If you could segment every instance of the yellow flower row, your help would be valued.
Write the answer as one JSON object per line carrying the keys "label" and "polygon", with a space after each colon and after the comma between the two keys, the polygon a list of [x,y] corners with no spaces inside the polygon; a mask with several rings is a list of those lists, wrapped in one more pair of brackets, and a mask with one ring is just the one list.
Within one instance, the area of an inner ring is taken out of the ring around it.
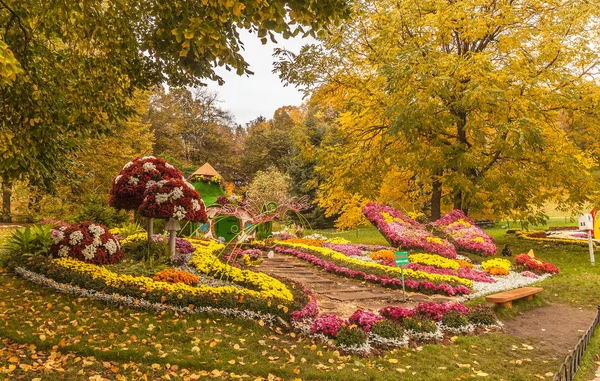
{"label": "yellow flower row", "polygon": [[220,261],[214,253],[223,250],[225,246],[215,241],[206,241],[189,239],[196,251],[193,254],[190,264],[195,267],[197,271],[212,276],[226,276],[234,282],[242,282],[254,285],[261,290],[260,293],[264,298],[272,297],[288,301],[293,301],[293,296],[289,289],[280,281],[263,273],[240,269]]}
{"label": "yellow flower row", "polygon": [[249,296],[259,298],[266,298],[271,296],[264,293],[246,289],[238,289],[232,286],[228,286],[214,287],[202,285],[194,287],[181,283],[177,283],[173,284],[160,281],[156,281],[148,277],[127,275],[115,273],[102,266],[87,263],[71,258],[60,258],[52,260],[54,263],[71,271],[91,276],[94,279],[102,279],[106,284],[117,288],[125,286],[131,286],[145,289],[149,291],[160,290],[167,292],[176,293],[197,295],[206,294],[211,294],[217,296],[228,294],[235,294],[239,296]]}
{"label": "yellow flower row", "polygon": [[511,262],[505,259],[499,258],[495,258],[482,262],[482,266],[486,272],[490,272],[491,270],[495,268],[499,268],[504,270],[509,271],[511,264]]}
{"label": "yellow flower row", "polygon": [[137,233],[127,237],[121,241],[121,245],[128,243],[142,241],[146,241],[148,238],[148,234],[146,233]]}
{"label": "yellow flower row", "polygon": [[[276,241],[275,243],[279,246],[298,248],[317,252],[325,256],[339,261],[364,267],[376,269],[387,273],[393,276],[397,277],[401,276],[401,269],[371,262],[367,262],[347,256],[336,251],[326,248],[294,243],[290,243],[283,241]],[[455,283],[461,284],[471,288],[474,283],[470,280],[451,275],[431,274],[410,269],[405,269],[404,272],[405,276],[415,279],[422,279],[434,282]]]}
{"label": "yellow flower row", "polygon": [[471,224],[463,219],[464,218],[461,218],[457,220],[448,225],[450,227],[456,226],[460,226],[471,227]]}
{"label": "yellow flower row", "polygon": [[454,260],[448,259],[444,257],[438,255],[430,254],[413,254],[409,256],[410,262],[440,268],[445,268],[454,270],[458,270],[460,264]]}
{"label": "yellow flower row", "polygon": [[529,240],[541,242],[563,243],[568,244],[574,244],[579,245],[588,246],[588,242],[585,240],[568,239],[560,238],[549,238],[533,237],[529,234],[538,233],[542,233],[546,231],[542,230],[531,230],[529,231],[517,231],[516,233],[517,237]]}

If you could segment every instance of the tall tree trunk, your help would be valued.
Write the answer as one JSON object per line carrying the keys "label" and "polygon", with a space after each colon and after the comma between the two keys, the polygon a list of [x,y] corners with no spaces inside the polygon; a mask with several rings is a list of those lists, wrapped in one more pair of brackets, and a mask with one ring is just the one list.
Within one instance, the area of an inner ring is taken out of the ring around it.
{"label": "tall tree trunk", "polygon": [[454,209],[461,209],[462,211],[462,199],[463,195],[462,191],[459,190],[454,192],[453,201],[453,205]]}
{"label": "tall tree trunk", "polygon": [[431,220],[434,221],[441,217],[441,207],[442,189],[442,185],[439,178],[438,174],[432,178],[432,183],[431,206]]}
{"label": "tall tree trunk", "polygon": [[7,177],[3,177],[2,182],[2,212],[0,216],[0,221],[9,223],[12,222],[11,207],[12,183]]}

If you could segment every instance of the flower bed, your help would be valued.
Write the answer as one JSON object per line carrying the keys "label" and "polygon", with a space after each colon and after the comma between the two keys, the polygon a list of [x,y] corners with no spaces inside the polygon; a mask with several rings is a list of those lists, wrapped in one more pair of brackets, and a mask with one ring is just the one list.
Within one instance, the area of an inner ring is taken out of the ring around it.
{"label": "flower bed", "polygon": [[[330,249],[324,248],[318,248],[300,244],[291,244],[279,241],[274,250],[280,253],[288,254],[309,262],[334,274],[351,278],[361,279],[387,287],[396,288],[402,288],[402,281],[398,278],[388,276],[400,276],[400,269],[367,262],[345,256]],[[469,289],[465,284],[472,285],[472,281],[452,276],[425,273],[408,269],[404,271],[405,277],[405,287],[410,290],[429,294],[436,293],[451,295],[458,295],[470,293]],[[452,282],[450,284],[443,282]]]}
{"label": "flower bed", "polygon": [[553,274],[558,274],[560,271],[558,267],[551,263],[543,261],[537,258],[532,257],[527,254],[521,254],[516,256],[515,257],[515,262],[516,268],[521,268],[524,270],[528,270],[538,274],[542,274],[546,273]]}
{"label": "flower bed", "polygon": [[410,263],[416,263],[439,268],[443,268],[457,270],[460,266],[457,261],[445,258],[438,255],[426,254],[421,253],[419,254],[413,254],[409,256]]}
{"label": "flower bed", "polygon": [[386,238],[391,245],[400,247],[404,249],[411,249],[424,250],[428,252],[436,253],[448,258],[456,258],[457,253],[455,248],[452,244],[445,240],[437,237],[425,229],[425,226],[405,216],[396,209],[380,204],[371,202],[365,205],[362,210],[364,215],[369,219]]}
{"label": "flower bed", "polygon": [[440,230],[447,238],[453,242],[460,248],[467,251],[476,253],[487,256],[493,256],[498,252],[493,238],[480,228],[459,209],[455,209],[450,213],[438,220],[430,224]]}
{"label": "flower bed", "polygon": [[[564,231],[555,231],[533,230],[520,230],[515,233],[517,237],[524,239],[529,240],[540,242],[544,242],[562,244],[573,244],[577,245],[588,246],[587,239],[583,239],[570,236],[573,238],[565,238]],[[594,245],[597,245],[600,241],[600,240],[593,240]]]}
{"label": "flower bed", "polygon": [[508,260],[500,258],[495,258],[482,262],[482,266],[485,272],[494,275],[508,275],[511,264]]}

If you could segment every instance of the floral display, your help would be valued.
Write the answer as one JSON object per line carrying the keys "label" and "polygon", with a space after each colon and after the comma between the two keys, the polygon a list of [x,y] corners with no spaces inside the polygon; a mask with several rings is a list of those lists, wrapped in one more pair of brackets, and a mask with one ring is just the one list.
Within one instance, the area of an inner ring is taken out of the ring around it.
{"label": "floral display", "polygon": [[466,268],[471,269],[474,267],[473,264],[465,260],[461,259],[456,259],[455,261],[460,265],[458,266],[462,267]]}
{"label": "floral display", "polygon": [[445,258],[438,255],[419,253],[421,254],[411,254],[409,257],[409,261],[412,263],[416,263],[435,267],[442,268],[457,270],[460,266],[458,262],[454,260]]}
{"label": "floral display", "polygon": [[310,333],[314,334],[319,333],[329,337],[334,338],[337,336],[339,330],[343,324],[347,324],[347,322],[343,319],[334,314],[326,314],[321,316],[314,319],[313,320],[310,327]]}
{"label": "floral display", "polygon": [[522,254],[515,256],[515,265],[517,266],[535,273],[541,273],[558,274],[560,271],[558,267],[551,263],[543,261],[537,258],[530,256],[527,254]]}
{"label": "floral display", "polygon": [[[382,285],[382,286],[394,288],[402,288],[402,281],[398,278],[394,278],[384,275],[377,275],[340,266],[311,254],[293,248],[277,247],[274,249],[280,253],[288,254],[307,261],[334,274],[356,279],[361,279]],[[434,283],[428,280],[421,280],[409,279],[408,277],[414,275],[429,278],[438,282],[443,282],[443,280],[457,280],[461,278],[417,272],[411,270],[405,270],[405,285],[406,289],[420,292],[430,294],[438,293],[452,296],[455,295],[468,294],[471,290],[463,285],[459,285],[453,286],[446,283]],[[367,265],[375,265],[384,268],[389,267],[376,264],[364,262],[357,260],[357,262]],[[461,282],[471,284],[471,281],[462,278]],[[351,259],[336,252],[329,250],[336,255]],[[396,270],[400,269],[390,268]]]}
{"label": "floral display", "polygon": [[459,303],[443,303],[428,302],[424,303],[419,303],[415,309],[416,313],[429,318],[435,321],[440,321],[444,315],[452,311],[454,311],[464,315],[467,315],[469,311],[469,308]]}
{"label": "floral display", "polygon": [[203,201],[201,199],[199,194],[191,184],[181,178],[175,179],[161,180],[154,184],[148,187],[145,193],[143,202],[138,209],[141,215],[146,217],[168,219],[173,218],[180,221],[184,220],[198,222],[206,222],[208,219]]}
{"label": "floral display", "polygon": [[539,277],[539,276],[532,272],[528,271],[523,271],[519,274],[522,276],[534,279],[538,279]]}
{"label": "floral display", "polygon": [[166,269],[154,275],[153,278],[156,281],[171,283],[183,283],[187,285],[191,285],[199,283],[200,279],[197,275],[190,273],[186,271],[171,269]]}
{"label": "floral display", "polygon": [[301,286],[303,291],[309,298],[309,302],[300,310],[292,312],[290,321],[301,321],[308,318],[312,318],[318,315],[319,311],[316,298],[314,294],[310,290],[303,286]]}
{"label": "floral display", "polygon": [[200,175],[196,174],[191,176],[189,180],[192,181],[201,181],[218,184],[222,184],[223,180],[221,176],[217,175],[209,176],[211,175]]}
{"label": "floral display", "polygon": [[425,226],[405,216],[396,209],[381,204],[370,202],[364,206],[362,210],[364,215],[369,219],[386,238],[390,244],[398,246],[404,249],[410,249],[423,250],[441,255],[448,258],[456,258],[457,253],[455,248],[452,244],[445,240],[434,236],[433,234],[426,230]]}
{"label": "floral display", "polygon": [[215,277],[220,277],[224,276],[232,281],[242,285],[246,284],[256,289],[260,290],[260,294],[264,297],[275,298],[288,301],[293,301],[293,295],[286,285],[274,278],[263,273],[240,269],[220,261],[215,254],[224,250],[225,246],[215,241],[190,240],[196,250],[189,264],[193,267],[200,273],[206,274]]}
{"label": "floral display", "polygon": [[133,210],[137,209],[143,202],[146,189],[159,181],[169,179],[183,179],[183,174],[175,167],[162,159],[151,156],[146,156],[141,158],[137,158],[127,163],[113,180],[110,192],[110,198],[109,202],[111,206],[122,209]]}
{"label": "floral display", "polygon": [[308,237],[302,238],[294,238],[296,237],[286,240],[287,243],[294,243],[306,245],[311,246],[319,247],[323,246],[324,242],[324,241],[318,239],[306,238]]}
{"label": "floral display", "polygon": [[218,196],[216,200],[216,204],[218,204],[222,206],[227,204],[228,202],[228,198],[225,196]]}
{"label": "floral display", "polygon": [[414,316],[417,312],[413,309],[409,309],[404,307],[398,306],[387,306],[380,309],[379,312],[381,315],[391,320],[401,321],[406,318]]}
{"label": "floral display", "polygon": [[371,328],[371,326],[377,322],[385,319],[384,317],[371,312],[365,311],[358,309],[353,314],[349,319],[349,322],[355,324],[363,329],[364,331],[369,332]]}
{"label": "floral display", "polygon": [[444,268],[438,268],[431,266],[422,265],[417,263],[411,263],[405,267],[413,270],[425,272],[433,274],[450,275],[458,276],[461,278],[469,279],[476,282],[488,282],[492,283],[496,281],[489,275],[484,272],[462,267],[455,271],[455,270]]}
{"label": "floral display", "polygon": [[500,258],[494,258],[489,260],[482,262],[482,266],[485,272],[494,275],[508,275],[511,264],[508,260]]}
{"label": "floral display", "polygon": [[432,223],[433,226],[441,231],[448,239],[452,241],[461,249],[487,256],[493,256],[498,252],[493,238],[480,228],[469,218],[464,214],[462,210],[456,209],[438,220]]}
{"label": "floral display", "polygon": [[[176,252],[183,254],[189,254],[194,253],[195,249],[189,241],[185,239],[180,237],[176,237]],[[125,245],[129,243],[139,242],[143,242],[147,240],[147,233],[136,233],[138,234],[131,235],[121,240],[121,245]],[[158,242],[163,243],[168,242],[168,237],[156,234],[153,234],[152,238],[154,242]]]}
{"label": "floral display", "polygon": [[394,251],[390,250],[381,250],[370,253],[370,257],[371,259],[375,260],[390,261],[394,261]]}
{"label": "floral display", "polygon": [[83,222],[57,231],[53,236],[53,243],[50,248],[50,252],[53,257],[68,258],[74,258],[84,262],[98,264],[110,264],[118,262],[124,256],[119,241],[111,234],[105,226],[91,222]]}
{"label": "floral display", "polygon": [[326,242],[321,246],[329,248],[336,251],[348,256],[360,256],[363,254],[361,250],[355,245],[351,244],[334,244],[327,242]]}
{"label": "floral display", "polygon": [[[550,230],[546,231],[542,230],[520,230],[516,232],[516,236],[520,238],[540,242],[544,242],[566,244],[573,244],[577,245],[588,246],[587,235],[585,240],[580,236],[581,232],[575,229],[570,232],[562,230]],[[600,243],[599,239],[592,240],[597,244]]]}
{"label": "floral display", "polygon": [[352,243],[352,242],[346,239],[339,237],[335,237],[327,239],[327,242],[333,244],[348,244]]}

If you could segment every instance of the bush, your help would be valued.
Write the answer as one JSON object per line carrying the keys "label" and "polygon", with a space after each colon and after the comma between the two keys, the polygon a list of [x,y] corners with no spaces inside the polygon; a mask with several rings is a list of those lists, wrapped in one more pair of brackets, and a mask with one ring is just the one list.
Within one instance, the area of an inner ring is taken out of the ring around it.
{"label": "bush", "polygon": [[336,338],[336,344],[349,347],[350,346],[359,346],[365,343],[367,339],[367,333],[362,329],[355,325],[342,325],[339,329]]}
{"label": "bush", "polygon": [[111,234],[117,235],[124,238],[137,234],[141,233],[145,233],[145,230],[138,223],[134,222],[131,222],[123,224],[117,228],[110,229]]}
{"label": "bush", "polygon": [[15,266],[22,263],[24,259],[31,257],[33,255],[43,255],[48,253],[53,241],[51,225],[32,225],[34,226],[16,230],[7,238],[3,247],[5,254],[2,259],[0,265],[5,266],[14,261]]}
{"label": "bush", "polygon": [[492,325],[496,324],[496,319],[492,310],[490,307],[479,305],[481,306],[476,306],[471,308],[468,314],[468,318],[471,323],[478,325]]}
{"label": "bush", "polygon": [[403,329],[402,325],[387,319],[386,320],[382,320],[375,323],[371,326],[371,333],[375,334],[388,339],[399,339],[403,337]]}
{"label": "bush", "polygon": [[467,325],[469,321],[467,316],[457,311],[450,311],[443,315],[441,319],[442,324],[448,327],[453,328],[459,328]]}
{"label": "bush", "polygon": [[106,226],[110,228],[118,226],[128,221],[130,217],[126,211],[116,209],[110,206],[104,201],[96,197],[92,197],[86,203],[79,212],[76,217],[76,222],[91,221]]}
{"label": "bush", "polygon": [[425,333],[431,333],[436,331],[437,327],[434,321],[430,319],[424,317],[418,316],[407,318],[402,321],[406,329],[418,332]]}

